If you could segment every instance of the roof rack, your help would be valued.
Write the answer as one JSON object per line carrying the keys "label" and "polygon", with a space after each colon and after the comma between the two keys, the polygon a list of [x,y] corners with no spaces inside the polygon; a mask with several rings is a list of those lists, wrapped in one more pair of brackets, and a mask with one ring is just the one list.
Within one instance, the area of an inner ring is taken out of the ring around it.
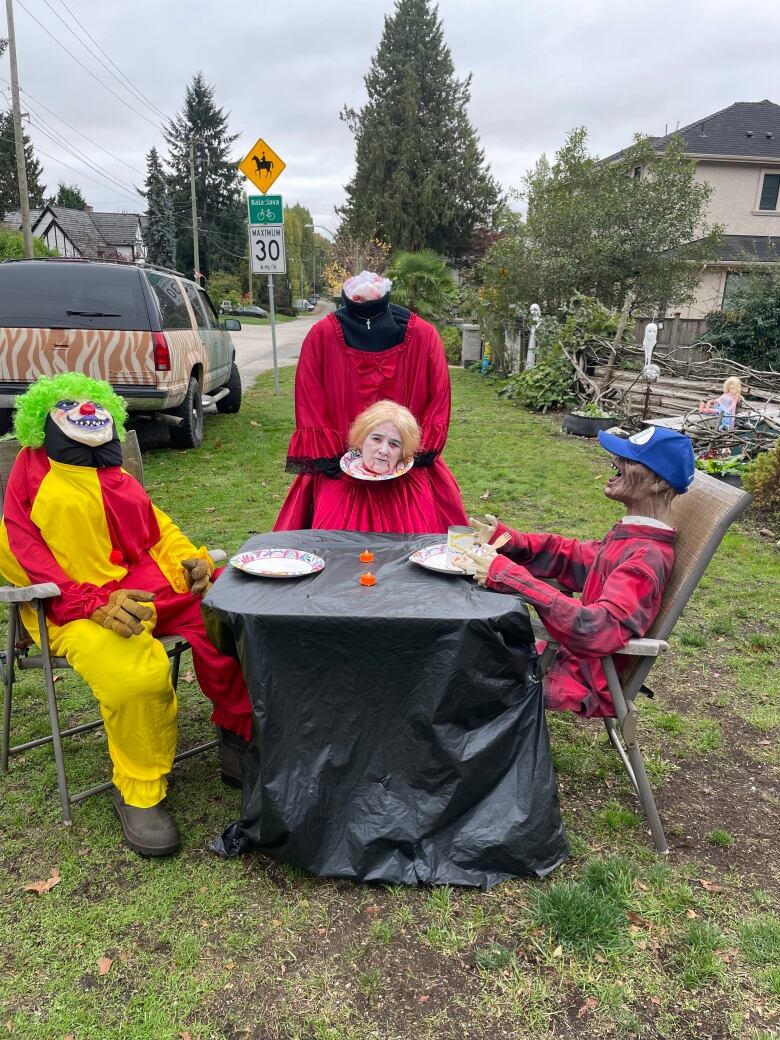
{"label": "roof rack", "polygon": [[55,263],[61,262],[74,263],[89,263],[112,264],[120,266],[154,270],[180,277],[190,281],[195,281],[181,271],[149,263],[143,259],[131,260],[94,257],[67,257],[57,256],[54,257],[12,258],[2,259],[0,263],[32,262]]}

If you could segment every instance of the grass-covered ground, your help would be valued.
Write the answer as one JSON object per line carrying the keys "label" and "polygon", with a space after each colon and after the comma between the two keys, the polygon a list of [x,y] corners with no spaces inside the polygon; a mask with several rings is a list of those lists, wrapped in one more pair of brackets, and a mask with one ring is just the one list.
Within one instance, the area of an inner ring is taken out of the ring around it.
{"label": "grass-covered ground", "polygon": [[[218,782],[216,757],[202,755],[177,767],[169,798],[184,839],[179,857],[147,862],[123,847],[107,794],[76,806],[71,829],[60,825],[51,750],[28,751],[0,779],[0,1033],[32,1040],[420,1040],[463,1037],[497,1040],[555,1037],[767,1038],[780,1036],[780,696],[780,555],[747,527],[730,531],[675,633],[672,652],[651,676],[656,699],[641,705],[640,730],[672,849],[668,858],[656,858],[636,802],[599,724],[554,716],[549,722],[572,855],[547,881],[514,881],[489,892],[371,887],[312,878],[257,854],[223,862],[206,845],[238,812],[238,794]],[[601,495],[609,466],[596,444],[562,436],[555,418],[530,415],[497,398],[479,376],[453,371],[453,419],[446,457],[460,481],[469,512],[491,510],[517,526],[597,537],[618,517],[618,509]],[[199,452],[150,451],[145,458],[151,496],[197,541],[235,551],[249,534],[271,527],[288,483],[282,464],[292,423],[292,369],[281,369],[282,394],[274,398],[268,376],[247,396],[240,416],[210,416]],[[71,742],[66,759],[74,782],[90,783],[108,775],[103,736],[98,732]],[[35,732],[44,714],[38,681],[25,675],[14,718],[16,736]],[[183,739],[208,733],[206,702],[185,673],[181,689]],[[70,673],[57,684],[68,720],[79,718],[90,696]],[[24,887],[54,876],[60,881],[39,896]]]}

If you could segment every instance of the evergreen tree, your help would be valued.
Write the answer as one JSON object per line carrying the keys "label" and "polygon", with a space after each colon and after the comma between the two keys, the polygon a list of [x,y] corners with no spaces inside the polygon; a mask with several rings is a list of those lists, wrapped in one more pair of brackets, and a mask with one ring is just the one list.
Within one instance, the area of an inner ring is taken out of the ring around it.
{"label": "evergreen tree", "polygon": [[229,150],[238,136],[229,134],[227,114],[214,103],[214,90],[199,71],[186,89],[183,109],[168,124],[164,134],[169,147],[168,166],[172,172],[169,181],[176,218],[176,254],[180,269],[189,275],[194,269],[190,196],[190,141],[194,142],[194,163],[199,234],[200,272],[206,279],[210,272],[218,270],[236,271],[247,250],[246,215],[242,206],[240,176]]}
{"label": "evergreen tree", "polygon": [[169,268],[175,268],[176,256],[176,230],[173,203],[162,165],[156,148],[152,147],[147,156],[147,172],[144,195],[147,203],[144,239],[147,251],[147,258],[150,263]]}
{"label": "evergreen tree", "polygon": [[[17,173],[13,116],[9,109],[0,118],[0,221],[9,213],[20,209]],[[27,135],[23,135],[30,207],[36,208],[44,205],[45,186],[41,184],[42,167],[34,155],[33,147]]]}
{"label": "evergreen tree", "polygon": [[87,206],[87,201],[80,188],[74,184],[67,184],[59,181],[57,194],[49,200],[51,205],[66,208],[81,210],[83,211]]}
{"label": "evergreen tree", "polygon": [[347,201],[340,211],[347,233],[367,240],[377,236],[396,250],[416,251],[427,248],[449,257],[460,257],[467,249],[473,231],[488,224],[499,195],[467,113],[471,76],[458,81],[437,13],[430,0],[397,0],[394,13],[386,18],[383,35],[365,81],[369,101],[359,112],[348,108],[341,113],[356,141],[356,170],[346,189]]}

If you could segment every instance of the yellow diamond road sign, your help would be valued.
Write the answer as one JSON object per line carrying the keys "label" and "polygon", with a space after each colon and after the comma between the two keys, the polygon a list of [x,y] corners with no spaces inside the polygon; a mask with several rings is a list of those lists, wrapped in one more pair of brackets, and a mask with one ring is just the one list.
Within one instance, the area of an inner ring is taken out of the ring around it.
{"label": "yellow diamond road sign", "polygon": [[241,171],[262,193],[267,192],[285,168],[285,163],[270,147],[261,137],[238,166]]}

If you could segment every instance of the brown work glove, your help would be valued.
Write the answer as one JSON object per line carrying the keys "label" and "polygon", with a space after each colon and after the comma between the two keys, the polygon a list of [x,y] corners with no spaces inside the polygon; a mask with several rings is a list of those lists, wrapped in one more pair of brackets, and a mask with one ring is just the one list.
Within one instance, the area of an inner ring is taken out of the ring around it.
{"label": "brown work glove", "polygon": [[143,627],[140,622],[151,619],[154,613],[152,609],[144,604],[154,600],[155,594],[147,591],[131,589],[118,589],[111,593],[107,605],[98,608],[90,615],[90,619],[125,638],[143,633]]}
{"label": "brown work glove", "polygon": [[212,569],[204,559],[197,557],[182,561],[185,579],[188,589],[193,595],[203,597],[211,586],[210,578]]}

